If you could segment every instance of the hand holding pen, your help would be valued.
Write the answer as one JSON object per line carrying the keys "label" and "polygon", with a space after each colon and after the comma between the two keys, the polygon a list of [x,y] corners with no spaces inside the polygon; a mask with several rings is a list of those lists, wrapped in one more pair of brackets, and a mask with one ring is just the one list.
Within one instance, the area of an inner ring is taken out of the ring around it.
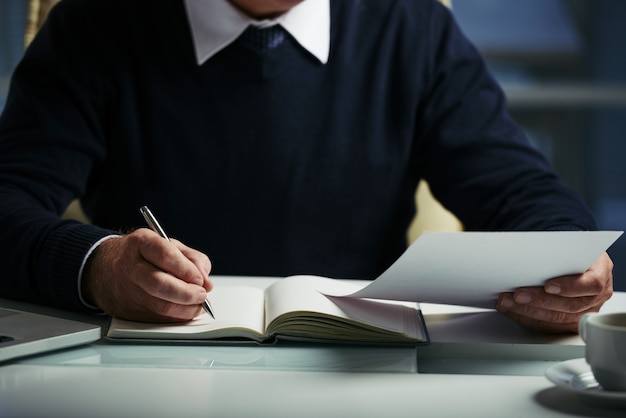
{"label": "hand holding pen", "polygon": [[209,277],[212,268],[210,259],[205,254],[174,239],[168,241],[147,228],[139,228],[127,234],[106,236],[96,243],[93,252],[89,254],[82,273],[80,284],[81,299],[86,304],[100,309],[111,316],[134,321],[171,323],[191,320],[198,315],[198,308],[206,299],[213,286]]}
{"label": "hand holding pen", "polygon": [[[140,212],[143,216],[149,226],[153,231],[157,232],[160,236],[169,241],[169,238],[155,217],[147,206],[143,206],[140,208]],[[204,299],[206,300],[202,303],[202,307],[205,312],[215,319],[215,316],[212,308],[208,300]]]}

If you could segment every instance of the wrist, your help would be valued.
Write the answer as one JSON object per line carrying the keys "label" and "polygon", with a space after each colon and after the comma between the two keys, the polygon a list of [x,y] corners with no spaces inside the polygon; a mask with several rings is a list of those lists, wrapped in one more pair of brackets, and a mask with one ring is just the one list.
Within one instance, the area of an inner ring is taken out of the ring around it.
{"label": "wrist", "polygon": [[97,241],[89,250],[85,256],[79,275],[79,293],[82,303],[91,308],[100,308],[97,300],[98,292],[98,287],[103,276],[103,272],[102,268],[106,263],[101,260],[103,253],[106,254],[106,247],[111,244],[113,239],[121,237],[118,235],[109,235]]}

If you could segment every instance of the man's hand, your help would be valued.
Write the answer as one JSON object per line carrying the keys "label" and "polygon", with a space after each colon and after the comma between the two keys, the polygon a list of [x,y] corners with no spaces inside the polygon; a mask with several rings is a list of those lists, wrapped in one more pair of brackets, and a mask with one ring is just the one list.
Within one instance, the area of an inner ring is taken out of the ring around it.
{"label": "man's hand", "polygon": [[576,333],[578,329],[578,322],[583,314],[590,312],[597,312],[600,308],[613,294],[613,262],[605,252],[587,271],[579,275],[565,276],[551,279],[542,287],[519,288],[512,293],[504,293],[499,296],[496,305],[496,309],[508,317],[527,327],[546,333],[562,333],[569,332]]}
{"label": "man's hand", "polygon": [[81,289],[87,301],[94,304],[113,316],[125,319],[154,322],[169,322],[190,320],[202,312],[201,304],[213,286],[208,277],[211,269],[211,264],[207,256],[175,240],[168,241],[149,229],[142,228],[122,237],[110,239],[102,243],[90,257],[82,278]]}

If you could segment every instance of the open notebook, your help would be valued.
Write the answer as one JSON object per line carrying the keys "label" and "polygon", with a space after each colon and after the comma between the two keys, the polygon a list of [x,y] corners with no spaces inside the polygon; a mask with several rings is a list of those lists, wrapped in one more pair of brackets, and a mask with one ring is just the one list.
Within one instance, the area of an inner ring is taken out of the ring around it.
{"label": "open notebook", "polygon": [[329,296],[328,293],[345,294],[359,290],[362,285],[316,276],[292,276],[276,282],[266,289],[249,286],[218,286],[211,293],[211,301],[216,313],[215,319],[205,314],[189,322],[174,324],[155,324],[129,321],[113,318],[107,336],[115,340],[200,340],[216,342],[253,341],[260,343],[272,343],[279,339],[325,342],[397,344],[423,344],[428,342],[427,330],[418,304],[414,302],[380,301],[369,299],[358,299]]}
{"label": "open notebook", "polygon": [[15,358],[88,343],[98,340],[101,336],[101,328],[96,325],[12,309],[0,308],[0,362]]}

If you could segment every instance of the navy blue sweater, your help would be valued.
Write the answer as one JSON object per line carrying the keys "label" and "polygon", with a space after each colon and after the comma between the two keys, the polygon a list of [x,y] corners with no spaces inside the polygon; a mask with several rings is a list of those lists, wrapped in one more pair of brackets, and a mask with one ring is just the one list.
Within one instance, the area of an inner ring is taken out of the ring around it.
{"label": "navy blue sweater", "polygon": [[[53,12],[14,73],[7,104],[0,125],[0,296],[81,308],[76,279],[87,248],[104,235],[144,225],[137,208],[149,204],[172,236],[210,255],[216,274],[269,275],[308,273],[335,277],[374,278],[399,256],[406,246],[406,230],[415,213],[414,194],[418,180],[425,178],[440,201],[471,230],[595,229],[594,221],[581,200],[561,183],[506,113],[506,102],[474,47],[464,38],[447,9],[430,0],[339,0],[331,3],[331,50],[328,64],[322,65],[290,38],[274,50],[260,54],[237,41],[198,67],[182,0],[64,0]],[[73,197],[80,197],[93,226],[58,218]]]}

